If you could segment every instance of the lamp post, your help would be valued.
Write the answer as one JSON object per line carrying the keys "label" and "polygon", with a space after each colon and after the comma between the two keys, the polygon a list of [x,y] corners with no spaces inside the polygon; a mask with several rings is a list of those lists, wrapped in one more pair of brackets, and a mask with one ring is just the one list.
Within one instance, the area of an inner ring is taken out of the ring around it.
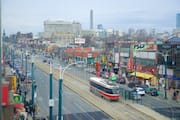
{"label": "lamp post", "polygon": [[160,54],[164,57],[164,60],[165,64],[164,62],[165,73],[164,78],[165,78],[164,91],[164,99],[168,99],[167,96],[167,58],[169,55],[168,56],[168,51],[165,52],[167,53],[156,52]]}
{"label": "lamp post", "polygon": [[[24,73],[23,70],[24,72],[24,68],[23,57],[23,53],[22,51],[21,60],[21,69],[22,73]],[[20,81],[21,81],[21,80],[20,79]]]}
{"label": "lamp post", "polygon": [[58,120],[62,120],[62,116],[63,118],[62,113],[62,87],[63,77],[64,73],[66,70],[67,69],[71,66],[79,63],[82,63],[84,61],[79,61],[74,63],[68,64],[63,70],[61,66],[60,67],[60,71],[59,69],[60,73],[59,87],[59,105],[58,116]]}
{"label": "lamp post", "polygon": [[[13,69],[15,69],[15,64],[14,60],[15,56],[14,55],[14,51],[12,51],[12,55],[13,63]],[[11,50],[12,50],[12,49],[11,48]]]}
{"label": "lamp post", "polygon": [[27,77],[27,52],[26,50],[25,57],[25,77]]}
{"label": "lamp post", "polygon": [[52,70],[52,64],[50,61],[50,75],[49,88],[50,86],[49,93],[50,93],[49,100],[49,120],[53,120],[53,113],[54,99],[51,97],[53,97],[52,94],[52,75],[53,77]]}
{"label": "lamp post", "polygon": [[136,80],[136,56],[134,56],[134,83]]}
{"label": "lamp post", "polygon": [[165,87],[164,85],[165,97],[163,98],[168,99],[167,96],[167,58],[168,54],[166,54],[164,55],[165,65]]}
{"label": "lamp post", "polygon": [[35,83],[34,76],[34,57],[32,55],[32,70],[31,74],[32,78],[32,101],[33,115],[33,119],[35,119],[34,106],[34,81]]}
{"label": "lamp post", "polygon": [[62,80],[63,82],[62,75],[62,71],[61,73],[62,67],[60,65],[60,74],[59,87],[59,105],[58,116],[58,120],[62,120],[61,116],[62,114]]}

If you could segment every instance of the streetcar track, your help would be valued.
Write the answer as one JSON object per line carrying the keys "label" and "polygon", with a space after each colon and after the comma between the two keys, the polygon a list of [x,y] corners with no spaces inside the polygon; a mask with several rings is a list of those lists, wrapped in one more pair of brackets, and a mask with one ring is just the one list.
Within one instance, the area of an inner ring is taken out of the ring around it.
{"label": "streetcar track", "polygon": [[[101,110],[109,115],[114,119],[138,119],[142,120],[153,119],[153,118],[141,112],[136,110],[129,106],[118,103],[114,103],[114,104],[109,106],[114,107],[120,106],[118,107],[123,107],[121,113],[117,112],[118,113],[109,113],[104,110],[103,106],[101,106],[101,107],[93,102],[95,100],[89,99],[87,99],[87,95],[85,96],[81,95],[83,94],[87,94],[93,98],[95,99],[95,98],[100,100],[101,98],[98,97],[93,94],[90,94],[88,85],[89,86],[88,82],[78,77],[67,72],[65,72],[64,75],[64,79],[63,81],[67,83],[65,84],[64,82],[64,85],[81,96],[82,97]],[[38,61],[36,61],[37,64],[39,68],[43,70],[46,74],[47,72],[48,74],[49,66],[50,65],[42,63]],[[53,78],[55,78],[55,80],[58,80],[59,72],[59,70],[54,68],[53,69]],[[77,88],[78,87],[74,88],[75,87],[71,84],[75,84],[74,82],[78,83],[79,87],[80,85],[81,87]],[[85,87],[89,90],[85,91],[81,91],[81,89],[83,85]],[[106,100],[101,100],[101,101],[106,103],[107,104],[108,104]],[[126,110],[126,112],[122,111],[125,110]],[[86,93],[83,93],[84,92]]]}

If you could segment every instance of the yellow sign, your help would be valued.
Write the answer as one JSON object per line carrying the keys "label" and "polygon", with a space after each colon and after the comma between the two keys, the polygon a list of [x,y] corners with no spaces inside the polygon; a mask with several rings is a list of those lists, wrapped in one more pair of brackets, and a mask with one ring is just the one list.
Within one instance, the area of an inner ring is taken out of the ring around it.
{"label": "yellow sign", "polygon": [[12,90],[16,90],[16,80],[17,82],[16,76],[12,76],[11,81],[12,79]]}
{"label": "yellow sign", "polygon": [[102,63],[105,63],[105,55],[102,55]]}

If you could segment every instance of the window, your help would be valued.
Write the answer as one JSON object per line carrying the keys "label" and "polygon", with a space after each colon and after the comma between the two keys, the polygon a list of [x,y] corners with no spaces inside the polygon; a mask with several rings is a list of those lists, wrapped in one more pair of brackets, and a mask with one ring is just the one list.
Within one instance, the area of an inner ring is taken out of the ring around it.
{"label": "window", "polygon": [[105,92],[109,94],[117,93],[117,90],[112,91],[114,90],[107,88],[106,88],[100,85],[95,83],[95,82],[90,81],[90,85],[94,86],[96,88]]}

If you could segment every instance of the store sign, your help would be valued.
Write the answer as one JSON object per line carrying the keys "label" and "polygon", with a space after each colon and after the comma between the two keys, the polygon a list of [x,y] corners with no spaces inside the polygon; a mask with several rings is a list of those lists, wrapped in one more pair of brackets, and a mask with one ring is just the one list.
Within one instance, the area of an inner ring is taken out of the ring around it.
{"label": "store sign", "polygon": [[129,58],[127,62],[127,69],[129,69],[129,70],[133,69],[133,62],[132,58]]}
{"label": "store sign", "polygon": [[14,102],[17,103],[23,102],[23,100],[22,96],[18,95],[19,94],[14,94],[13,97]]}
{"label": "store sign", "polygon": [[132,45],[131,47],[134,51],[138,51],[145,50],[148,48],[148,45],[144,44],[135,44],[137,45]]}
{"label": "store sign", "polygon": [[119,53],[115,53],[115,57],[114,55],[115,59],[115,63],[119,63]]}
{"label": "store sign", "polygon": [[2,85],[2,101],[1,105],[4,106],[8,105],[8,85]]}
{"label": "store sign", "polygon": [[75,44],[85,44],[85,38],[75,38]]}
{"label": "store sign", "polygon": [[134,54],[132,54],[138,58],[152,59],[155,59],[156,57],[156,52],[134,52]]}

